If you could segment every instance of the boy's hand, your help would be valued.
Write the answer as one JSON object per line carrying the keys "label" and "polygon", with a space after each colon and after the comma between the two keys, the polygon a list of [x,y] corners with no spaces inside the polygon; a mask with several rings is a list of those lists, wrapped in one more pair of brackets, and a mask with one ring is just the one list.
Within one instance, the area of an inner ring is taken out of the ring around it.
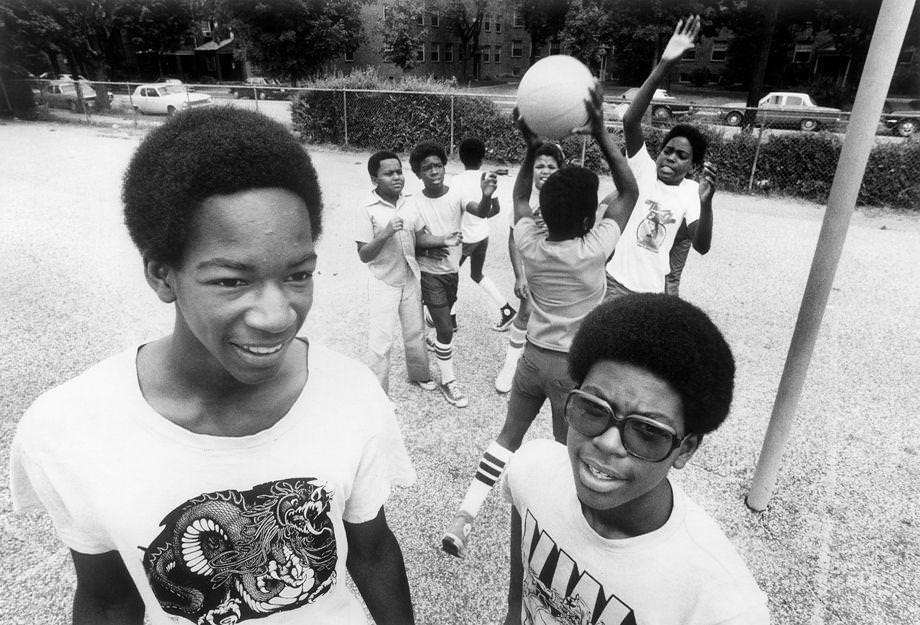
{"label": "boy's hand", "polygon": [[529,294],[528,286],[527,282],[526,277],[522,276],[515,280],[514,289],[515,294],[519,299],[524,300],[528,298]]}
{"label": "boy's hand", "polygon": [[585,106],[588,117],[588,121],[586,125],[572,129],[572,134],[590,134],[596,138],[606,134],[606,130],[603,111],[603,86],[598,80],[594,80],[594,85],[589,92],[589,96],[585,101]]}
{"label": "boy's hand", "polygon": [[403,229],[403,221],[402,217],[398,216],[394,216],[387,224],[384,229],[385,233],[390,236],[396,232]]}
{"label": "boy's hand", "polygon": [[703,168],[701,179],[699,183],[699,196],[702,203],[711,202],[716,189],[716,168],[710,163],[705,161]]}
{"label": "boy's hand", "polygon": [[518,127],[521,132],[526,144],[528,148],[534,149],[540,145],[540,139],[527,125],[525,120],[520,115],[517,106],[515,106],[512,112],[512,119]]}
{"label": "boy's hand", "polygon": [[491,197],[497,189],[497,175],[493,172],[483,172],[481,179],[481,189],[484,196]]}
{"label": "boy's hand", "polygon": [[674,62],[680,59],[686,51],[695,47],[695,43],[700,31],[700,15],[695,15],[679,21],[661,57],[661,62]]}
{"label": "boy's hand", "polygon": [[456,246],[462,244],[462,236],[461,232],[457,231],[449,234],[445,236],[444,243],[445,246]]}

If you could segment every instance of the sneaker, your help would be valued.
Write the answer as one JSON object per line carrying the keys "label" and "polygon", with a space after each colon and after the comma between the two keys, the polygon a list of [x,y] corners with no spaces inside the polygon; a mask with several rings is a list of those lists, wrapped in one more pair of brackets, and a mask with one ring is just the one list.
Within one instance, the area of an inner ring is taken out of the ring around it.
{"label": "sneaker", "polygon": [[434,323],[427,306],[423,306],[424,320],[427,327],[432,328],[434,327]]}
{"label": "sneaker", "polygon": [[424,381],[419,381],[413,380],[409,382],[416,385],[423,390],[428,391],[432,391],[437,389],[438,387],[437,383],[432,379]]}
{"label": "sneaker", "polygon": [[431,336],[426,336],[425,343],[427,350],[431,352],[435,352],[437,348],[435,340],[430,337]]}
{"label": "sneaker", "polygon": [[508,331],[515,317],[516,310],[506,303],[501,309],[501,315],[500,320],[491,328],[495,331],[500,332]]}
{"label": "sneaker", "polygon": [[452,380],[445,383],[441,383],[439,387],[447,402],[458,408],[464,408],[468,406],[468,401],[456,380]]}
{"label": "sneaker", "polygon": [[500,393],[508,393],[511,389],[517,363],[517,360],[510,361],[506,358],[504,365],[498,374],[495,381],[495,388]]}
{"label": "sneaker", "polygon": [[463,559],[466,555],[466,544],[470,535],[474,519],[464,511],[459,511],[452,524],[445,532],[442,538],[441,549],[448,554]]}
{"label": "sneaker", "polygon": [[452,314],[450,315],[452,327],[453,332],[457,332],[459,328],[458,325],[457,318],[456,314]]}

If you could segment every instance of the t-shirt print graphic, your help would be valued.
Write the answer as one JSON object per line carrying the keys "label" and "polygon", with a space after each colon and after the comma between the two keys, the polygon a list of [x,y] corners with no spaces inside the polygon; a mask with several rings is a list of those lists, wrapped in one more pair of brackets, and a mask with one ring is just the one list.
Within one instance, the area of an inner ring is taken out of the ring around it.
{"label": "t-shirt print graphic", "polygon": [[656,253],[658,252],[662,243],[665,239],[667,235],[667,224],[675,223],[675,219],[670,210],[661,208],[656,201],[650,199],[645,201],[648,206],[648,212],[645,219],[641,221],[637,229],[637,242],[640,247]]}
{"label": "t-shirt print graphic", "polygon": [[337,554],[334,527],[328,515],[334,492],[313,478],[291,478],[258,485],[247,491],[228,490],[202,494],[180,505],[161,521],[162,531],[144,551],[143,564],[150,586],[164,611],[200,625],[233,624],[310,604],[335,586]]}

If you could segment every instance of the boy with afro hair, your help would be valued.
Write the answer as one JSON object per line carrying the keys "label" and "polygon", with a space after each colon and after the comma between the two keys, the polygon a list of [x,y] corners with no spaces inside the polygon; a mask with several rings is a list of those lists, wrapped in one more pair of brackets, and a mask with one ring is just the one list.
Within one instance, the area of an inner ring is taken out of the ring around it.
{"label": "boy with afro hair", "polygon": [[282,125],[250,110],[216,107],[183,112],[148,134],[135,152],[124,178],[125,222],[142,258],[145,279],[159,299],[174,308],[175,322],[171,334],[112,356],[36,400],[20,422],[12,447],[11,490],[16,510],[45,508],[72,555],[77,581],[73,607],[74,624],[208,623],[252,621],[269,616],[272,623],[365,623],[364,609],[344,580],[347,569],[377,623],[412,623],[412,606],[400,547],[388,526],[383,507],[393,485],[411,483],[415,478],[389,402],[368,368],[297,335],[312,305],[317,241],[322,228],[322,200],[316,172],[308,154]]}
{"label": "boy with afro hair", "polygon": [[[696,16],[679,22],[663,53],[660,61],[639,89],[623,118],[624,135],[629,163],[638,183],[640,192],[637,206],[607,267],[607,299],[637,292],[676,292],[676,285],[691,243],[698,253],[706,254],[710,248],[713,222],[712,201],[715,190],[715,169],[704,161],[707,143],[699,130],[687,125],[677,125],[670,130],[656,159],[651,157],[644,142],[641,121],[658,85],[688,49],[692,49],[700,28],[700,17]],[[698,183],[686,177],[696,168],[702,168],[702,181]],[[679,229],[685,231],[677,241]],[[665,278],[670,274],[670,285]]]}
{"label": "boy with afro hair", "polygon": [[685,467],[706,435],[718,428],[727,416],[732,398],[735,367],[731,351],[718,329],[701,310],[683,300],[663,294],[636,294],[610,300],[593,310],[582,323],[569,351],[569,373],[576,386],[567,396],[564,413],[569,426],[566,444],[545,440],[530,441],[515,454],[499,484],[512,509],[511,536],[511,578],[506,623],[540,622],[540,613],[559,615],[559,621],[585,623],[680,623],[684,625],[768,625],[766,599],[743,561],[714,520],[667,477],[671,468]]}
{"label": "boy with afro hair", "polygon": [[553,435],[559,441],[565,441],[566,429],[562,411],[566,394],[574,385],[566,370],[567,355],[574,335],[585,316],[603,300],[605,288],[604,267],[635,204],[637,187],[625,159],[608,134],[603,121],[601,86],[595,85],[585,103],[589,121],[588,127],[608,163],[617,192],[604,199],[605,209],[600,223],[596,224],[598,177],[586,168],[574,166],[563,168],[550,175],[540,191],[540,206],[545,228],[538,226],[530,200],[535,154],[541,142],[521,119],[519,124],[528,148],[514,187],[514,238],[523,261],[533,308],[527,327],[526,344],[515,370],[505,421],[497,437],[487,446],[453,521],[442,537],[442,549],[452,555],[463,558],[473,522],[482,505],[547,399],[551,406]]}

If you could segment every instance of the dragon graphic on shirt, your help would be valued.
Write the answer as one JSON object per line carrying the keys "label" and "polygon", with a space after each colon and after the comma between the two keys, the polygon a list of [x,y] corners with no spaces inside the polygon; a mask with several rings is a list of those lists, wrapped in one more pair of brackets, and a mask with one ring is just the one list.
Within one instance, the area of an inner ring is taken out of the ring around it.
{"label": "dragon graphic on shirt", "polygon": [[165,612],[185,618],[198,625],[231,625],[311,603],[331,589],[336,581],[336,538],[329,514],[333,491],[313,478],[292,478],[258,485],[247,491],[229,490],[203,494],[185,502],[167,515],[161,522],[162,531],[144,551],[143,565],[153,592]]}

